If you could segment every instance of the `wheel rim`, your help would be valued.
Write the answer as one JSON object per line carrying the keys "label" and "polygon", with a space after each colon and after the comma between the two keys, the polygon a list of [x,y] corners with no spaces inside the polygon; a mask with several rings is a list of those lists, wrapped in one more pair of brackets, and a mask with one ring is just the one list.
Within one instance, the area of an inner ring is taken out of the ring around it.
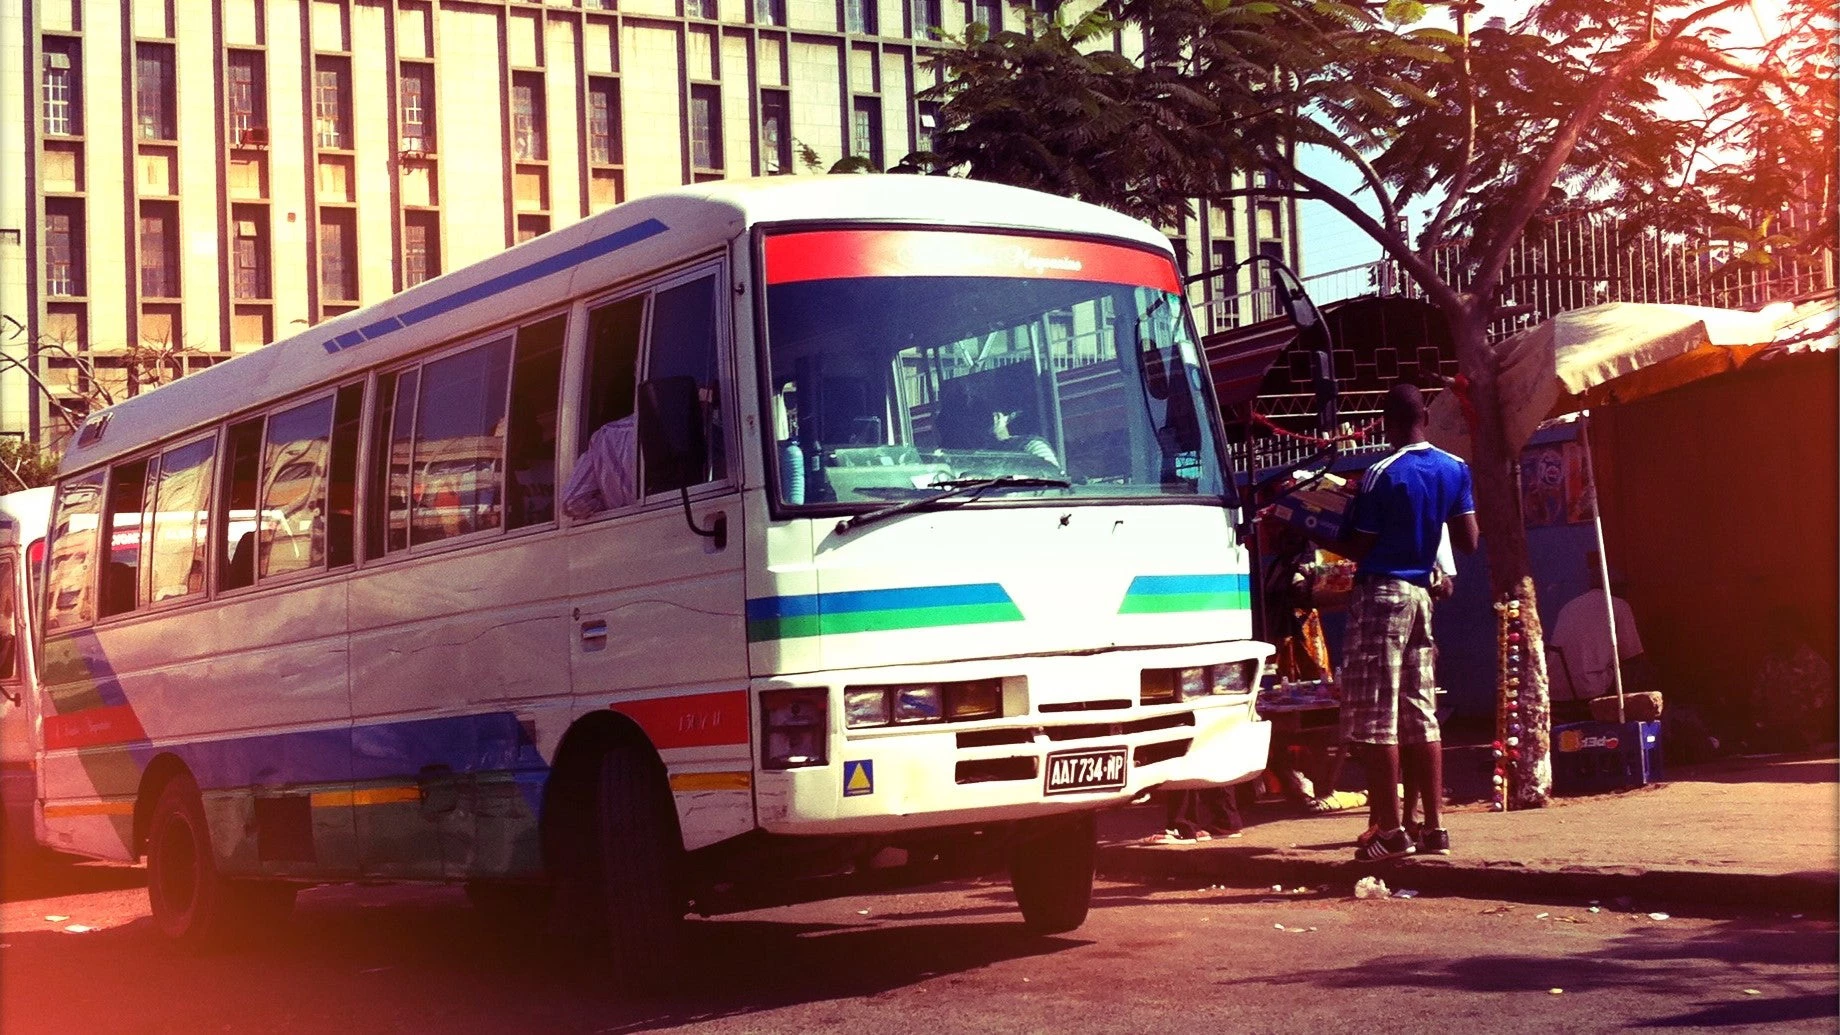
{"label": "wheel rim", "polygon": [[199,883],[198,863],[199,857],[190,825],[181,817],[173,816],[162,827],[157,844],[159,864],[155,883],[161,899],[171,912],[181,914],[189,910],[195,900]]}

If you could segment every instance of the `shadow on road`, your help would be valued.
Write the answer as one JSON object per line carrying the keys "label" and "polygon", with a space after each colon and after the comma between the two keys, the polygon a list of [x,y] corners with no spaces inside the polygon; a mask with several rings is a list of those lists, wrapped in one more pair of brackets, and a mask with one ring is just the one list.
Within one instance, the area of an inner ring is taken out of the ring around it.
{"label": "shadow on road", "polygon": [[287,1031],[501,1031],[508,1016],[530,1031],[638,1032],[749,1015],[792,1005],[894,996],[927,979],[958,980],[955,975],[1006,960],[1043,956],[1089,943],[1076,937],[1039,937],[1025,931],[1004,888],[993,888],[990,903],[959,912],[902,911],[901,896],[885,899],[868,918],[850,912],[835,923],[777,922],[754,914],[692,923],[693,962],[680,988],[638,999],[613,991],[601,966],[568,938],[492,928],[453,888],[336,886],[307,891],[293,920],[231,950],[201,955],[173,951],[145,919],[79,936],[55,930],[16,932],[5,937],[5,979],[22,987],[63,987],[87,974],[109,974],[110,996],[55,1002],[13,999],[0,1012],[5,1030],[127,1030],[145,1022],[145,1003],[159,1002],[160,1030],[241,1029]]}
{"label": "shadow on road", "polygon": [[22,902],[36,899],[128,889],[145,886],[145,871],[143,867],[93,861],[63,854],[37,850],[14,850],[10,845],[5,855],[0,857],[0,902]]}

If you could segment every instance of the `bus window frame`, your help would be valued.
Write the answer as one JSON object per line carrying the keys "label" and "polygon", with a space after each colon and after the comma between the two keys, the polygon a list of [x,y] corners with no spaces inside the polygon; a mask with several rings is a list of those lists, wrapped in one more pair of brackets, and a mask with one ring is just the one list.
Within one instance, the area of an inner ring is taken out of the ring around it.
{"label": "bus window frame", "polygon": [[[643,383],[650,375],[656,294],[707,277],[714,279],[712,304],[718,407],[728,407],[721,415],[724,467],[721,476],[686,487],[690,500],[701,500],[739,491],[741,479],[735,468],[744,462],[739,450],[746,447],[739,434],[741,420],[732,307],[722,304],[729,294],[725,287],[731,266],[726,253],[705,255],[625,282],[580,300],[582,316],[579,343],[571,369],[564,370],[565,399],[573,399],[574,432],[578,436],[566,474],[559,472],[557,510],[561,516],[564,489],[584,455],[594,429],[580,426],[587,409],[588,323],[593,310],[637,298],[644,298],[634,384]],[[636,480],[633,501],[625,506],[600,511],[585,518],[568,518],[571,527],[590,525],[612,518],[680,504],[680,489],[674,488],[646,494],[643,458],[636,455],[632,471]]]}
{"label": "bus window frame", "polygon": [[[214,541],[217,515],[223,440],[228,425],[221,422],[207,433],[177,437],[156,447],[153,455],[160,459],[163,474],[163,460],[167,453],[208,440],[212,441],[209,506],[206,521],[204,586],[200,591],[155,601],[152,592],[152,555],[150,551],[144,580],[147,598],[146,603],[129,614],[169,611],[179,607],[209,599],[214,589],[216,554]],[[153,524],[158,518],[158,512],[153,510],[158,498],[150,498],[145,513],[145,542],[150,543],[153,536]]]}

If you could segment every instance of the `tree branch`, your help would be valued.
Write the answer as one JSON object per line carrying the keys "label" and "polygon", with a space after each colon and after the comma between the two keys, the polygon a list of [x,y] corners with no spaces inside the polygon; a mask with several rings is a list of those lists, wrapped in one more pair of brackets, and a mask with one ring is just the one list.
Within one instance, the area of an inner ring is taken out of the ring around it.
{"label": "tree branch", "polygon": [[1286,173],[1290,178],[1303,184],[1315,195],[1315,199],[1327,204],[1352,222],[1378,244],[1431,296],[1435,304],[1449,311],[1463,306],[1462,296],[1439,275],[1434,266],[1416,253],[1405,236],[1391,226],[1384,226],[1345,194],[1292,166]]}
{"label": "tree branch", "polygon": [[1456,9],[1459,32],[1462,38],[1462,48],[1458,74],[1466,125],[1466,132],[1461,159],[1443,202],[1424,234],[1425,245],[1421,255],[1427,262],[1431,261],[1449,221],[1466,192],[1472,177],[1478,122],[1470,57],[1470,34],[1467,23],[1470,7],[1460,4]]}

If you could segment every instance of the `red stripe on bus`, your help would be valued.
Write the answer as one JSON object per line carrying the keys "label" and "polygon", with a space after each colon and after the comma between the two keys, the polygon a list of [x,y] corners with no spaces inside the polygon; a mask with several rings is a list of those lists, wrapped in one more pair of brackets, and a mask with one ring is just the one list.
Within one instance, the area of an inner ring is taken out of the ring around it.
{"label": "red stripe on bus", "polygon": [[147,739],[132,705],[124,704],[94,708],[66,715],[46,716],[43,721],[44,741],[47,749],[83,748],[131,742]]}
{"label": "red stripe on bus", "polygon": [[612,709],[636,721],[658,749],[747,744],[750,738],[747,694],[738,690],[623,702],[610,705]]}
{"label": "red stripe on bus", "polygon": [[838,230],[792,233],[770,236],[765,241],[767,283],[773,285],[815,280],[869,277],[966,276],[1073,280],[1141,286],[1175,294],[1179,289],[1173,262],[1166,256],[1122,245],[1026,235],[923,230]]}

